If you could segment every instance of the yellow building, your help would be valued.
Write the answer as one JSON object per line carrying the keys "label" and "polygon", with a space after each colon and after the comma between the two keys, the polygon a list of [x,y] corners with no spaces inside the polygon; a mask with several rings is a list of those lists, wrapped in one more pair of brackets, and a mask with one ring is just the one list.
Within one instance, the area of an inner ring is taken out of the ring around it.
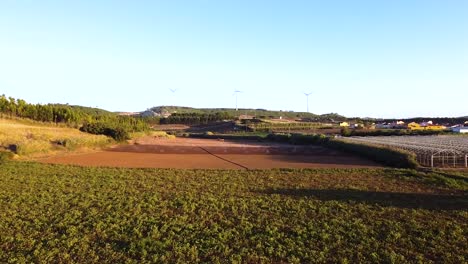
{"label": "yellow building", "polygon": [[412,122],[407,125],[408,129],[413,130],[424,130],[424,126],[423,128],[420,124],[413,122]]}
{"label": "yellow building", "polygon": [[340,127],[349,127],[349,123],[347,122],[342,122],[338,125],[340,125]]}
{"label": "yellow building", "polygon": [[421,126],[420,124],[413,122],[408,124],[408,129],[413,130],[445,130],[446,128],[445,126],[437,125],[433,125]]}

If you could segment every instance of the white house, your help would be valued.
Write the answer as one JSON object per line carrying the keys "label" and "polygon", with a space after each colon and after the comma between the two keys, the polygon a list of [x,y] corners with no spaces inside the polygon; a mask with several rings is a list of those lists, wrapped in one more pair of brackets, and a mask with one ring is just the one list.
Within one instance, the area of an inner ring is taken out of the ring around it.
{"label": "white house", "polygon": [[459,126],[455,127],[452,127],[452,131],[456,133],[468,133],[468,126]]}

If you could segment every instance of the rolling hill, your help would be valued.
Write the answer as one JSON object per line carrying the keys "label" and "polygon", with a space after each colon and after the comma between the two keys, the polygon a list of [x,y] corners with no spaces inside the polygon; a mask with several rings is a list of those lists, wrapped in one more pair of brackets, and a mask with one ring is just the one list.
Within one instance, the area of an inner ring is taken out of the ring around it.
{"label": "rolling hill", "polygon": [[222,112],[225,112],[233,116],[245,115],[261,117],[268,118],[277,118],[281,117],[286,118],[301,118],[310,119],[316,121],[339,121],[346,120],[347,118],[338,114],[334,113],[325,114],[321,115],[317,115],[312,113],[303,112],[285,111],[275,111],[263,109],[244,109],[244,108],[236,110],[232,108],[197,108],[174,106],[156,106],[158,107],[153,107],[139,114],[147,115],[164,116],[169,114],[178,113],[188,113],[211,114]]}

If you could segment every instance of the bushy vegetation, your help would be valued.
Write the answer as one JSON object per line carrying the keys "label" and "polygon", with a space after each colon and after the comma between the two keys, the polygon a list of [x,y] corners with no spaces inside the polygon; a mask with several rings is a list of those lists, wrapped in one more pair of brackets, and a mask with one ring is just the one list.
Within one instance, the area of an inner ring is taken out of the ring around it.
{"label": "bushy vegetation", "polygon": [[281,122],[283,123],[276,122],[278,123],[270,122],[264,122],[258,123],[254,122],[254,123],[249,124],[249,128],[254,131],[258,131],[269,132],[277,130],[292,130],[290,131],[299,130],[306,130],[326,128],[330,128],[331,127],[320,123],[312,122]]}
{"label": "bushy vegetation", "polygon": [[89,168],[10,162],[3,165],[0,171],[0,263],[48,263],[52,262],[75,263],[322,263],[466,263],[468,254],[467,244],[468,216],[466,212],[467,198],[462,190],[466,188],[466,181],[445,178],[439,174],[426,174],[408,170],[368,169],[291,170],[251,171],[125,169]]}
{"label": "bushy vegetation", "polygon": [[130,134],[136,132],[142,132],[150,130],[148,124],[141,120],[136,118],[125,116],[118,116],[110,118],[106,117],[101,118],[97,121],[84,123],[80,128],[81,131],[93,134],[100,134],[112,137],[114,139],[117,141],[122,141],[130,139]]}
{"label": "bushy vegetation", "polygon": [[130,134],[124,129],[119,127],[111,126],[107,125],[109,124],[103,123],[98,122],[96,123],[87,123],[83,125],[80,129],[80,131],[81,131],[92,134],[101,135],[105,135],[111,137],[117,141],[124,141],[130,139]]}

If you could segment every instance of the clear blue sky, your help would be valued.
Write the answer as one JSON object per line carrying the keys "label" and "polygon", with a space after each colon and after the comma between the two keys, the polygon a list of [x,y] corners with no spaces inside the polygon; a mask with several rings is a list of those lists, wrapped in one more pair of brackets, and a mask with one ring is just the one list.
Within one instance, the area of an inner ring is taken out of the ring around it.
{"label": "clear blue sky", "polygon": [[[139,111],[156,105],[180,105],[198,107],[234,107],[235,100],[232,94],[235,89],[245,91],[239,97],[239,106],[244,107],[306,111],[306,100],[303,91],[313,91],[310,100],[310,111],[316,113],[336,112],[348,116],[397,117],[426,116],[455,116],[468,115],[468,1],[436,0],[344,1],[274,1],[205,0],[177,1],[98,1],[0,0],[0,93],[38,103],[57,102],[99,107],[114,111]],[[179,89],[174,94],[168,89]]]}

